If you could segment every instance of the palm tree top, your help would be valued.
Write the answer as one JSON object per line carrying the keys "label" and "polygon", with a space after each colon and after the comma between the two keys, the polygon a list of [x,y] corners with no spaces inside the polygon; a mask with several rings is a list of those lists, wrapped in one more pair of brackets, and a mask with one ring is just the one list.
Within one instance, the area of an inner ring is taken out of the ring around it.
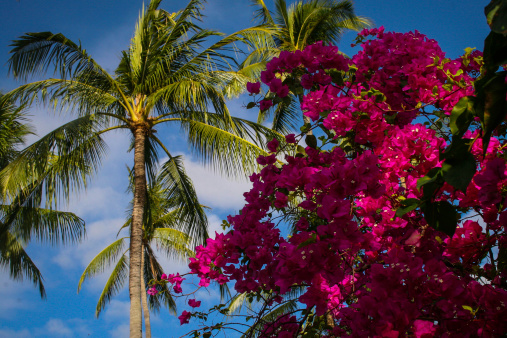
{"label": "palm tree top", "polygon": [[[185,132],[192,150],[205,162],[229,175],[245,176],[257,168],[256,157],[267,154],[263,147],[266,138],[282,137],[264,126],[233,117],[226,106],[226,95],[233,95],[244,88],[258,68],[252,67],[247,70],[237,71],[233,52],[236,44],[242,44],[251,49],[273,47],[274,26],[264,25],[248,28],[226,36],[214,31],[203,29],[195,23],[200,20],[203,0],[191,0],[184,9],[175,13],[169,13],[159,8],[161,0],[152,0],[141,12],[129,46],[122,52],[120,62],[114,73],[110,74],[93,59],[80,44],[71,41],[62,34],[54,34],[50,32],[28,33],[13,42],[9,66],[10,71],[15,77],[23,79],[44,73],[52,66],[59,77],[28,83],[10,92],[10,97],[24,104],[37,100],[46,105],[77,115],[76,119],[37,142],[33,152],[25,152],[22,161],[27,164],[37,156],[37,149],[68,152],[63,167],[69,169],[66,175],[58,175],[65,180],[55,181],[66,195],[76,180],[78,188],[90,173],[97,169],[104,152],[102,134],[120,128],[131,135],[131,144],[126,147],[134,152],[134,201],[132,212],[129,253],[129,291],[131,302],[131,337],[141,337],[139,294],[144,291],[139,284],[142,269],[143,227],[145,211],[147,207],[146,188],[154,180],[159,150],[169,159],[162,167],[164,183],[171,195],[181,229],[190,239],[190,247],[202,243],[207,236],[207,220],[198,200],[190,178],[186,175],[181,158],[172,154],[169,148],[157,137],[155,128],[162,123],[179,127]],[[12,188],[25,174],[20,166],[10,168],[10,174],[6,179]],[[123,255],[117,274],[121,275],[125,271],[127,256]],[[74,164],[82,165],[72,171]]]}
{"label": "palm tree top", "polygon": [[325,44],[338,43],[343,34],[347,30],[359,30],[372,24],[371,20],[365,17],[355,15],[354,11],[353,2],[349,0],[300,0],[288,6],[285,0],[274,0],[275,12],[270,11],[263,0],[251,0],[252,4],[258,8],[255,13],[255,19],[259,22],[278,26],[278,31],[275,37],[276,44],[280,50],[292,51],[304,49],[306,46],[322,40]]}

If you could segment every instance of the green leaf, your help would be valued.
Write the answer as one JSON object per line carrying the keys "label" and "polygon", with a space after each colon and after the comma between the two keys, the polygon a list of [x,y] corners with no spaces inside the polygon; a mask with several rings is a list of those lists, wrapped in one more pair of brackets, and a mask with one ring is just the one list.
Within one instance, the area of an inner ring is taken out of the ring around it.
{"label": "green leaf", "polygon": [[420,200],[413,198],[409,198],[411,199],[406,199],[401,202],[403,206],[406,206],[403,208],[398,208],[396,212],[396,217],[401,217],[407,213],[414,210],[418,207],[421,202]]}
{"label": "green leaf", "polygon": [[249,102],[246,107],[248,109],[254,108],[256,105],[256,103],[254,102]]}
{"label": "green leaf", "polygon": [[343,86],[344,84],[343,76],[341,72],[336,70],[337,69],[333,69],[326,72],[330,75],[332,79],[333,83],[334,83],[338,86]]}
{"label": "green leaf", "polygon": [[462,308],[471,312],[472,313],[474,313],[474,311],[472,307],[466,305],[462,305]]}
{"label": "green leaf", "polygon": [[493,73],[497,71],[498,67],[503,64],[507,63],[507,38],[501,34],[491,31],[485,40],[483,59],[484,59],[484,66],[487,74]]}
{"label": "green leaf", "polygon": [[414,204],[418,204],[420,201],[419,199],[413,198],[409,198],[407,199],[403,199],[401,202],[402,205],[405,206],[409,206]]}
{"label": "green leaf", "polygon": [[492,31],[505,35],[507,35],[507,1],[503,0],[493,0],[485,7],[485,11],[487,22],[490,27]]}
{"label": "green leaf", "polygon": [[315,233],[312,233],[312,236],[308,239],[298,245],[298,248],[302,248],[307,246],[316,242],[316,237],[317,237]]}
{"label": "green leaf", "polygon": [[458,213],[453,205],[446,201],[438,201],[433,203],[427,202],[421,207],[424,213],[425,219],[430,226],[437,230],[445,233],[451,237],[453,236],[457,226],[458,222]]}
{"label": "green leaf", "polygon": [[291,96],[285,96],[282,100],[282,101],[284,105],[289,106],[292,102],[293,101]]}
{"label": "green leaf", "polygon": [[304,133],[306,133],[310,130],[311,126],[311,124],[309,123],[305,123],[301,128],[300,126],[300,131]]}
{"label": "green leaf", "polygon": [[303,156],[306,156],[306,153],[305,148],[300,145],[297,145],[296,150],[298,155],[299,154]]}
{"label": "green leaf", "polygon": [[[477,98],[475,108],[480,110],[478,115],[481,119],[483,131],[483,151],[485,153],[489,143],[489,140],[493,132],[504,120],[506,116],[507,110],[506,96],[507,92],[507,84],[505,83],[505,79],[507,72],[503,71],[490,76],[487,76],[475,83]],[[507,47],[505,51],[507,53]]]}
{"label": "green leaf", "polygon": [[467,131],[469,126],[473,119],[473,103],[474,97],[462,97],[459,101],[454,107],[451,113],[450,120],[450,128],[453,135],[463,135]]}
{"label": "green leaf", "polygon": [[446,160],[442,165],[442,171],[444,180],[455,188],[465,192],[474,175],[476,171],[476,164],[474,156],[470,153],[466,152],[462,158],[458,160]]}
{"label": "green leaf", "polygon": [[273,100],[273,104],[275,104],[275,105],[282,102],[283,100],[284,99],[278,96],[275,96]]}
{"label": "green leaf", "polygon": [[417,188],[420,192],[421,187],[435,181],[438,177],[438,173],[440,172],[441,168],[439,167],[435,167],[430,170],[427,175],[417,180]]}
{"label": "green leaf", "polygon": [[329,115],[330,111],[331,110],[327,110],[320,112],[319,115],[324,118],[325,118]]}
{"label": "green leaf", "polygon": [[468,149],[469,145],[468,144],[469,140],[467,139],[463,139],[459,137],[455,136],[457,137],[453,137],[451,144],[445,151],[440,154],[440,160],[452,160],[456,161],[459,160],[468,153]]}
{"label": "green leaf", "polygon": [[316,135],[307,135],[305,139],[305,143],[310,147],[315,149],[316,147],[317,149],[317,140],[315,136]]}
{"label": "green leaf", "polygon": [[469,140],[463,139],[459,136],[454,136],[451,145],[446,150],[446,151],[440,154],[440,159],[444,161],[441,172],[444,180],[455,188],[465,192],[476,171],[476,165],[474,156],[469,151]]}

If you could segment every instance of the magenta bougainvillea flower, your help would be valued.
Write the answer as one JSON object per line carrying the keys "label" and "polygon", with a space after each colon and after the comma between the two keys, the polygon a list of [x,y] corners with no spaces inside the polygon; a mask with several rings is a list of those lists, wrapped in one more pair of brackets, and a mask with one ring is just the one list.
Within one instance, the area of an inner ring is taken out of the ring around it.
{"label": "magenta bougainvillea flower", "polygon": [[[484,153],[480,130],[471,130],[463,136],[478,169],[464,192],[445,182],[431,196],[432,208],[457,208],[458,226],[453,234],[429,225],[422,203],[425,191],[418,184],[432,169],[444,166],[442,154],[450,142],[448,126],[439,129],[435,121],[445,122],[460,99],[474,94],[473,84],[481,66],[481,53],[476,51],[458,59],[448,59],[435,41],[418,32],[402,33],[385,32],[383,27],[362,31],[360,35],[362,49],[350,59],[343,57],[336,47],[317,43],[295,53],[283,52],[270,62],[261,74],[261,80],[277,98],[284,98],[292,88],[283,81],[296,72],[303,91],[301,110],[318,126],[327,131],[324,139],[333,146],[306,147],[304,151],[283,153],[287,147],[296,148],[296,135],[288,134],[282,147],[276,139],[266,145],[271,154],[256,159],[262,170],[251,175],[252,189],[244,194],[246,204],[239,213],[226,218],[231,230],[207,240],[207,244],[197,248],[195,257],[190,258],[190,269],[200,280],[199,285],[204,288],[213,280],[221,284],[232,282],[235,290],[265,297],[266,306],[277,307],[287,295],[294,295],[302,309],[280,316],[274,321],[263,322],[260,332],[266,337],[294,337],[302,327],[308,311],[324,318],[329,334],[336,336],[381,337],[429,337],[500,336],[507,332],[505,317],[507,300],[505,267],[494,258],[498,247],[507,248],[507,175],[504,152],[506,140],[492,136]],[[260,110],[266,110],[280,99],[260,100]],[[180,287],[182,277],[169,275],[168,281]],[[248,92],[257,94],[259,84],[248,84]],[[179,317],[182,324],[187,322],[191,315],[186,311]],[[397,211],[415,202],[414,206],[400,215]],[[289,222],[290,236],[280,227]],[[200,302],[191,299],[188,305],[193,306]],[[484,265],[484,258],[490,256],[488,264]]]}

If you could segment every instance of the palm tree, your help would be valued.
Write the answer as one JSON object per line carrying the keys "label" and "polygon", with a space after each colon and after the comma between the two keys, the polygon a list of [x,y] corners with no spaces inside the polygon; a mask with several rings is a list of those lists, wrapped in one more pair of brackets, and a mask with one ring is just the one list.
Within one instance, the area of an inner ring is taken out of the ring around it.
{"label": "palm tree", "polygon": [[[142,271],[141,288],[146,292],[142,292],[142,306],[147,338],[151,336],[150,318],[149,310],[158,311],[163,304],[171,313],[176,314],[176,305],[166,285],[158,287],[161,292],[158,296],[147,295],[147,286],[150,280],[159,280],[164,272],[162,266],[158,261],[155,252],[154,247],[161,249],[168,258],[177,259],[183,261],[194,254],[190,247],[190,237],[178,229],[189,227],[182,224],[187,220],[178,218],[179,212],[177,208],[180,191],[174,188],[172,179],[162,170],[148,186],[146,192],[146,206],[143,224],[142,259]],[[84,281],[102,272],[109,267],[114,264],[114,268],[99,298],[96,309],[96,316],[98,317],[107,304],[122,288],[128,272],[127,242],[129,237],[122,237],[112,243],[95,256],[85,269],[80,279],[78,287],[78,293]],[[131,211],[130,207],[129,217],[122,228],[129,228],[132,223]],[[174,159],[179,162],[182,158],[178,156]]]}
{"label": "palm tree", "polygon": [[[243,30],[228,36],[201,28],[194,23],[200,19],[202,0],[192,0],[182,11],[169,13],[159,8],[161,0],[152,0],[140,15],[129,49],[124,51],[114,74],[109,74],[79,45],[60,34],[48,32],[28,33],[13,42],[9,64],[10,71],[17,78],[25,79],[29,76],[44,74],[52,65],[59,77],[28,83],[12,91],[9,95],[23,103],[37,99],[53,107],[68,108],[79,117],[62,128],[59,135],[71,146],[76,147],[75,157],[68,158],[67,165],[71,166],[76,162],[84,161],[90,170],[96,170],[103,152],[101,135],[106,132],[120,129],[128,131],[133,139],[129,149],[134,150],[134,195],[129,254],[130,337],[141,337],[142,331],[141,299],[142,253],[142,233],[143,217],[146,204],[146,186],[154,177],[154,164],[158,162],[157,151],[162,150],[169,159],[162,169],[181,193],[177,202],[178,218],[187,220],[182,231],[192,238],[191,246],[200,243],[206,236],[206,219],[202,213],[190,180],[186,175],[182,166],[155,134],[157,125],[164,123],[175,124],[185,131],[191,146],[204,162],[210,163],[217,169],[229,175],[236,175],[251,171],[256,166],[254,159],[265,151],[260,147],[266,136],[272,138],[278,135],[261,125],[231,116],[225,104],[225,94],[235,94],[239,84],[245,85],[257,68],[251,67],[238,73],[234,71],[235,61],[231,54],[235,43],[244,43],[251,48],[268,44],[273,29],[266,26],[259,26]],[[18,167],[6,181],[10,185],[16,185],[23,172]],[[201,47],[211,38],[219,40],[206,48]],[[78,169],[70,179],[80,180]],[[76,139],[81,144],[72,146]],[[46,142],[47,148],[51,149],[52,144]],[[24,161],[30,161],[30,156],[25,156]],[[87,152],[92,154],[78,158]]]}
{"label": "palm tree", "polygon": [[[61,149],[60,156],[53,153],[48,161],[39,158],[43,168],[43,176],[33,172],[24,178],[17,187],[6,192],[0,200],[0,266],[8,270],[11,278],[18,280],[29,279],[39,290],[41,298],[46,297],[42,274],[25,250],[26,244],[33,240],[50,243],[54,245],[60,243],[71,243],[81,240],[85,235],[84,221],[72,213],[53,210],[50,201],[42,199],[47,192],[49,197],[51,192],[44,189],[56,175],[62,174],[58,167],[61,163],[65,150]],[[25,118],[23,105],[17,108],[7,96],[0,94],[0,171],[17,161],[17,157],[20,153],[18,147],[24,145],[26,135],[33,133]]]}
{"label": "palm tree", "polygon": [[[267,54],[276,55],[283,51],[291,51],[302,50],[307,46],[319,41],[325,44],[337,44],[346,30],[360,30],[371,25],[371,21],[367,18],[355,15],[352,1],[348,0],[299,0],[288,7],[285,0],[274,0],[275,10],[273,14],[266,6],[264,0],[252,0],[253,5],[258,7],[254,17],[261,23],[276,27],[276,33],[274,37],[276,49]],[[299,110],[299,104],[302,100],[303,94],[289,93],[292,99],[290,104],[280,104],[275,108],[272,129],[284,133],[296,129],[296,122],[301,114]],[[269,116],[269,111],[259,113],[258,123],[263,123]],[[310,119],[303,115],[304,123],[309,123]]]}

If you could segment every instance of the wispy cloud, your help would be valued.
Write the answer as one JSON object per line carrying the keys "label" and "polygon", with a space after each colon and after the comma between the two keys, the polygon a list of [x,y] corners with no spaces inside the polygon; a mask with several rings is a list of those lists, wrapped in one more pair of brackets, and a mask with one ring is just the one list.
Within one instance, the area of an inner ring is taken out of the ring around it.
{"label": "wispy cloud", "polygon": [[0,327],[0,337],[7,338],[32,338],[33,336],[33,332],[32,334],[31,330],[26,329],[16,330],[5,328]]}
{"label": "wispy cloud", "polygon": [[5,338],[47,337],[88,337],[93,333],[85,321],[77,318],[64,320],[55,318],[51,318],[43,325],[45,326],[28,329],[13,330],[11,329],[4,329],[0,327],[0,337]]}
{"label": "wispy cloud", "polygon": [[124,301],[113,299],[110,303],[104,315],[104,319],[107,321],[119,323],[124,322],[122,321],[128,322],[129,317],[130,305],[129,301]]}
{"label": "wispy cloud", "polygon": [[236,181],[225,178],[205,167],[200,163],[193,159],[191,155],[185,154],[185,168],[189,176],[192,180],[201,203],[212,208],[222,209],[223,211],[238,210],[244,205],[244,200],[243,193],[247,191],[251,188],[251,183],[244,180],[240,181]]}
{"label": "wispy cloud", "polygon": [[108,331],[108,334],[109,332],[111,338],[121,338],[128,337],[130,334],[129,324],[122,324],[113,329]]}
{"label": "wispy cloud", "polygon": [[[36,296],[35,290],[29,281],[21,282],[12,280],[8,277],[8,273],[6,269],[1,269],[0,280],[0,297],[1,301],[0,310],[0,318],[6,319],[13,318],[17,312],[21,310],[25,311],[30,309],[30,304],[26,301],[27,295]],[[4,337],[2,333],[0,329],[0,337]]]}
{"label": "wispy cloud", "polygon": [[91,260],[103,249],[112,242],[117,239],[116,235],[121,226],[124,222],[124,218],[117,218],[115,219],[108,219],[95,222],[92,223],[87,226],[87,239],[78,245],[71,247],[62,248],[59,253],[55,256],[54,261],[63,268],[85,268]]}

